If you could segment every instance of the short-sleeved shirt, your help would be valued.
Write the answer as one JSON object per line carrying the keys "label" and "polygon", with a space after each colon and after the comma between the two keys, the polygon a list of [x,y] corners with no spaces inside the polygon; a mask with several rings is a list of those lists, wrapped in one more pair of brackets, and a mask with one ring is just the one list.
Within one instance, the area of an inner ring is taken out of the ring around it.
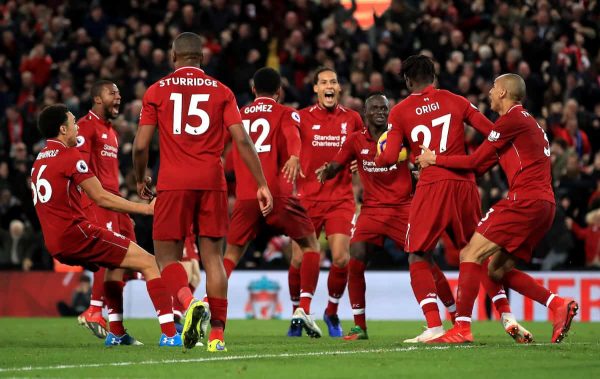
{"label": "short-sleeved shirt", "polygon": [[160,162],[157,190],[213,190],[226,191],[226,185],[221,158],[224,147],[224,136],[227,128],[235,124],[241,124],[241,119],[235,98],[230,89],[215,79],[207,75],[200,68],[187,66],[180,68],[153,84],[144,95],[139,125],[157,125],[159,130]]}
{"label": "short-sleeved shirt", "polygon": [[300,132],[302,143],[302,149],[300,154],[302,169],[307,178],[299,178],[298,194],[301,199],[325,201],[338,201],[346,199],[353,199],[352,176],[349,170],[340,173],[333,179],[328,181],[324,184],[319,183],[314,172],[325,163],[331,161],[350,134],[363,129],[362,119],[358,113],[339,104],[332,110],[328,110],[317,104],[300,110],[301,125]]}
{"label": "short-sleeved shirt", "polygon": [[343,165],[347,164],[353,160],[357,160],[358,164],[358,171],[364,188],[363,197],[363,207],[396,207],[410,200],[412,185],[411,176],[406,161],[398,163],[390,167],[377,167],[375,164],[375,158],[377,151],[377,143],[370,134],[369,130],[365,128],[361,131],[353,132],[333,160],[334,161]]}
{"label": "short-sleeved shirt", "polygon": [[[300,138],[299,134],[300,116],[294,109],[277,103],[274,99],[265,97],[257,97],[255,101],[240,110],[243,125],[253,142],[262,166],[263,171],[272,196],[277,197],[293,196],[293,185],[287,182],[283,175],[281,170],[291,154],[298,155],[300,148]],[[235,144],[233,144],[233,158],[236,180],[236,199],[244,200],[257,199],[257,186],[254,178],[244,163]],[[289,152],[288,141],[295,146],[295,152]]]}
{"label": "short-sleeved shirt", "polygon": [[537,122],[520,104],[516,104],[498,119],[484,144],[489,143],[496,149],[500,164],[507,177],[509,185],[509,197],[517,200],[521,199],[544,200],[554,203],[555,199],[552,186],[550,148],[548,139],[544,131]]}
{"label": "short-sleeved shirt", "polygon": [[[74,147],[68,147],[58,140],[48,139],[47,146],[40,151],[33,165],[32,172],[32,191],[33,201],[42,229],[46,246],[49,252],[54,254],[71,250],[75,251],[79,246],[74,246],[74,242],[80,239],[82,231],[77,229],[81,224],[89,221],[82,210],[81,203],[81,190],[78,186],[81,182],[94,176],[78,150]],[[72,238],[75,234],[78,238]]]}
{"label": "short-sleeved shirt", "polygon": [[[77,124],[79,128],[77,140],[77,147],[83,158],[88,164],[90,170],[99,180],[105,190],[119,196],[119,168],[118,153],[119,147],[117,135],[111,123],[100,118],[93,111],[89,111],[88,114],[78,120]],[[84,206],[92,203],[85,195],[82,202]]]}
{"label": "short-sleeved shirt", "polygon": [[[388,137],[386,151],[390,148],[393,140],[395,145],[407,140],[413,155],[418,155],[422,149],[418,146],[423,145],[434,151],[438,155],[466,155],[463,123],[467,122],[484,135],[488,134],[493,124],[479,113],[477,108],[464,98],[445,90],[439,90],[429,86],[419,93],[413,93],[394,107],[390,113],[389,120],[391,127]],[[470,171],[462,171],[433,166],[421,173],[417,187],[441,180],[463,180],[474,181],[474,174]],[[394,153],[390,150],[389,154]]]}

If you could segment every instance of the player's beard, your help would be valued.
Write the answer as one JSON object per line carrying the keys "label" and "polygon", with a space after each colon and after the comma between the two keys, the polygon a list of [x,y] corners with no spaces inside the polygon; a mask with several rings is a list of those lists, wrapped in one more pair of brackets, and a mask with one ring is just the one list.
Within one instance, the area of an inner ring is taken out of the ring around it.
{"label": "player's beard", "polygon": [[107,120],[113,120],[117,118],[119,114],[118,109],[116,113],[117,114],[113,113],[113,108],[114,110],[115,106],[111,104],[110,106],[105,106],[104,109],[104,113]]}

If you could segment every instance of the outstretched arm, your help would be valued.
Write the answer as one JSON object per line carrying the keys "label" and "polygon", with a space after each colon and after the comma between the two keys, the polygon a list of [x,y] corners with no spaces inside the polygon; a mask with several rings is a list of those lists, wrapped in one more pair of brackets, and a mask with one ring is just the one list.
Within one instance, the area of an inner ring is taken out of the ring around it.
{"label": "outstretched arm", "polygon": [[136,213],[146,215],[152,215],[154,212],[154,205],[155,201],[153,201],[149,204],[139,203],[135,203],[115,195],[103,189],[103,188],[97,177],[94,176],[83,181],[79,184],[91,200],[101,207],[124,213]]}
{"label": "outstretched arm", "polygon": [[339,172],[343,170],[344,166],[339,163],[335,161],[326,163],[315,171],[318,181],[323,184],[327,180],[334,178]]}
{"label": "outstretched arm", "polygon": [[451,168],[455,169],[474,170],[478,167],[492,167],[488,165],[492,159],[496,160],[496,149],[486,141],[471,155],[455,155],[451,156],[441,155],[437,155],[425,146],[419,146],[423,149],[423,153],[417,157],[416,162],[420,164],[423,169],[431,165],[437,165],[441,167]]}

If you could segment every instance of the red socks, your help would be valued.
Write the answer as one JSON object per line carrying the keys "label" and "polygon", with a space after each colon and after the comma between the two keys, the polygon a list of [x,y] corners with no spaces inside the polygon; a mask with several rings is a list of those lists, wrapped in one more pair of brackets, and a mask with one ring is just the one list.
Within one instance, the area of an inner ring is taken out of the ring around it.
{"label": "red socks", "polygon": [[230,259],[228,258],[224,258],[223,263],[226,273],[228,279],[235,268],[236,267],[236,263]]}
{"label": "red socks", "polygon": [[94,278],[93,281],[92,290],[89,309],[91,313],[96,313],[101,312],[104,305],[104,289],[105,271],[106,269],[102,267],[97,271],[93,273]]}
{"label": "red socks", "polygon": [[355,325],[359,326],[361,329],[366,330],[366,320],[365,309],[366,305],[365,294],[366,290],[365,273],[366,264],[358,259],[351,258],[348,265],[348,286],[349,296],[353,314]]}
{"label": "red socks", "polygon": [[310,308],[313,294],[314,294],[318,282],[320,261],[320,255],[318,252],[308,251],[303,253],[303,256],[300,271],[300,296],[299,305],[308,315],[310,312]]}
{"label": "red socks", "polygon": [[430,266],[435,283],[437,294],[439,298],[444,305],[447,309],[451,316],[452,321],[454,322],[456,312],[456,308],[455,299],[451,288],[445,275],[436,263]]}
{"label": "red socks", "polygon": [[299,305],[300,300],[301,284],[301,269],[290,265],[288,272],[288,282],[290,297],[291,301],[293,305],[293,313]]}
{"label": "red socks", "polygon": [[327,307],[325,313],[329,316],[337,314],[339,300],[343,294],[347,283],[348,277],[348,266],[338,267],[332,264],[330,268],[328,279],[328,283],[329,299]]}
{"label": "red socks", "polygon": [[469,262],[462,262],[459,267],[459,277],[457,303],[456,325],[465,328],[470,328],[472,311],[475,300],[478,294],[481,280],[482,267],[480,264]]}
{"label": "red socks", "polygon": [[175,262],[168,265],[162,270],[161,275],[168,290],[173,297],[177,298],[186,311],[187,309],[194,298],[192,292],[188,286],[188,279],[186,271],[179,262]]}
{"label": "red socks", "polygon": [[506,286],[535,301],[553,310],[562,303],[562,298],[559,297],[553,294],[547,289],[538,283],[529,275],[517,269],[512,269],[504,275],[503,281]]}
{"label": "red socks", "polygon": [[428,328],[437,327],[442,325],[439,313],[437,302],[436,288],[431,268],[428,262],[421,261],[419,262],[415,262],[409,265],[411,284],[415,297],[421,307],[426,319]]}
{"label": "red socks", "polygon": [[215,339],[224,340],[224,332],[227,316],[227,307],[228,303],[227,299],[220,298],[208,297],[208,303],[210,304],[211,316],[211,328],[208,340],[210,341]]}
{"label": "red socks", "polygon": [[[147,290],[157,313],[162,332],[167,336],[171,337],[175,335],[176,331],[173,320],[172,305],[172,300],[165,286],[162,278],[157,278],[146,282]],[[185,287],[189,290],[189,288]]]}
{"label": "red socks", "polygon": [[123,294],[124,282],[120,281],[108,281],[104,283],[104,290],[105,298],[108,310],[108,314],[109,328],[110,332],[118,336],[121,336],[126,333],[123,325]]}
{"label": "red socks", "polygon": [[511,313],[511,309],[504,289],[502,284],[494,282],[488,275],[488,266],[491,258],[488,259],[482,264],[481,283],[485,290],[488,296],[492,301],[497,312],[501,315],[504,313]]}

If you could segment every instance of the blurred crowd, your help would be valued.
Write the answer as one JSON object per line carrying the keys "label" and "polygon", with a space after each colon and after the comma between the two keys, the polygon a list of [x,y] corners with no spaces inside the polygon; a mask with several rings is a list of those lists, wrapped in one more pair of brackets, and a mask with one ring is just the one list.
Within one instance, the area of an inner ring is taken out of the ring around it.
{"label": "blurred crowd", "polygon": [[[33,158],[44,145],[35,126],[38,111],[47,105],[62,101],[79,118],[91,108],[89,88],[99,78],[114,80],[122,93],[121,114],[114,123],[120,137],[120,160],[123,196],[136,198],[130,151],[145,88],[170,71],[169,48],[173,37],[184,31],[196,32],[204,37],[204,70],[234,90],[240,107],[251,101],[250,78],[258,68],[268,65],[279,69],[284,79],[284,103],[301,108],[314,102],[311,82],[313,69],[323,65],[335,68],[343,87],[342,104],[362,112],[364,98],[371,92],[384,91],[394,104],[408,94],[401,73],[403,59],[417,52],[431,56],[436,62],[438,86],[469,98],[492,121],[498,117],[490,111],[486,96],[496,75],[508,72],[518,73],[526,80],[528,96],[524,105],[546,131],[551,142],[554,183],[558,205],[554,227],[537,251],[532,266],[545,269],[600,267],[600,213],[593,211],[600,207],[600,1],[496,0],[391,0],[389,8],[382,14],[373,14],[373,27],[362,28],[353,15],[357,5],[351,0],[345,7],[336,0],[96,0],[89,2],[73,0],[0,0],[0,268],[29,269],[52,269],[52,262],[46,253],[31,198],[29,175]],[[505,194],[508,185],[499,167],[479,178],[484,212]],[[391,245],[375,267],[401,267],[405,262],[404,255]],[[141,245],[152,251],[149,218],[135,217],[137,232]],[[484,138],[468,128],[468,149],[473,151]],[[442,257],[451,265],[455,251],[441,242],[439,247]],[[150,164],[156,172],[157,142],[152,147]],[[273,256],[273,244],[266,240],[258,245],[267,247],[268,256]],[[356,191],[358,199],[362,190],[357,182]]]}

